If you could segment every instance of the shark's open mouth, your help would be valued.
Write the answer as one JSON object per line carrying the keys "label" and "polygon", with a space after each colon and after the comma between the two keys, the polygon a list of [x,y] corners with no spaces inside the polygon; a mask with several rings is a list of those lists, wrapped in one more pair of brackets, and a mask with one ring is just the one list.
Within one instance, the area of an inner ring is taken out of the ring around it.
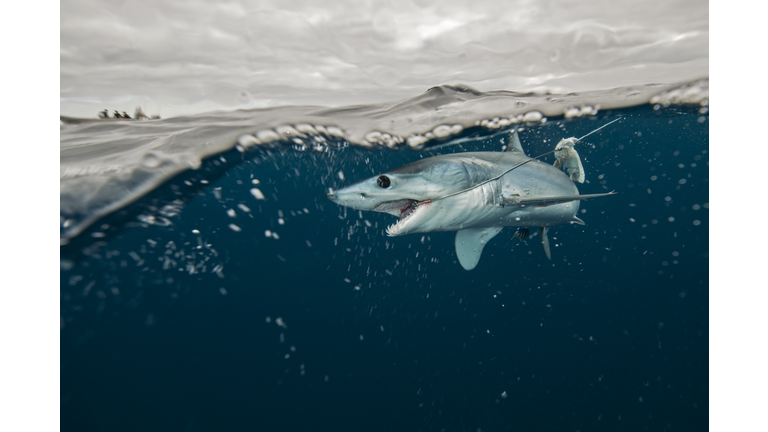
{"label": "shark's open mouth", "polygon": [[416,201],[409,199],[404,199],[400,200],[383,202],[372,209],[373,211],[382,212],[388,213],[395,216],[402,217],[405,212],[409,211],[409,209],[415,206]]}
{"label": "shark's open mouth", "polygon": [[414,212],[418,205],[418,201],[410,201],[406,206],[400,209],[400,216],[401,220],[406,218],[408,217]]}
{"label": "shark's open mouth", "polygon": [[386,231],[389,236],[395,236],[400,234],[400,230],[407,221],[413,216],[417,209],[428,204],[428,202],[423,202],[407,199],[394,201],[383,203],[376,207],[375,211],[380,211],[389,213],[400,217],[400,220],[388,227]]}

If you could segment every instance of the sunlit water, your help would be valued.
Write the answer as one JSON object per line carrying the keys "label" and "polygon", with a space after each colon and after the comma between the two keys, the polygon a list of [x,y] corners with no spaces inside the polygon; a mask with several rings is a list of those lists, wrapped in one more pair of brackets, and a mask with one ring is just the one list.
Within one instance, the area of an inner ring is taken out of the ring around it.
{"label": "sunlit water", "polygon": [[[217,113],[159,121],[62,126],[61,136],[61,364],[62,430],[706,430],[708,414],[708,83],[702,81],[671,86],[643,86],[575,95],[522,95],[509,92],[483,93],[460,87],[440,87],[399,103],[333,109],[302,107]],[[508,227],[489,243],[477,268],[465,272],[456,260],[452,232],[386,237],[385,228],[395,220],[391,215],[342,208],[324,198],[326,192],[424,157],[454,152],[502,150],[510,131],[518,128],[523,147],[530,156],[546,153],[562,138],[582,136],[614,119],[621,119],[578,144],[588,181],[578,186],[581,194],[617,191],[618,195],[582,202],[579,216],[587,225],[560,225],[551,230],[552,261],[547,261],[536,233],[521,242]]]}

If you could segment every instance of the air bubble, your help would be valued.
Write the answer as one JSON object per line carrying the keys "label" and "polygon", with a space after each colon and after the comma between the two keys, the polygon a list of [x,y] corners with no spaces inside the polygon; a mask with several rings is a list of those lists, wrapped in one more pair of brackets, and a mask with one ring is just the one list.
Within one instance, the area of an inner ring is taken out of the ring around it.
{"label": "air bubble", "polygon": [[250,193],[258,200],[264,200],[266,199],[262,192],[257,188],[254,188],[250,190]]}
{"label": "air bubble", "polygon": [[451,134],[451,126],[447,125],[439,125],[433,129],[433,132],[436,137],[441,138],[448,136]]}
{"label": "air bubble", "polygon": [[542,121],[543,117],[543,114],[537,111],[533,111],[529,112],[524,115],[522,120],[525,122],[537,122]]}
{"label": "air bubble", "polygon": [[419,149],[424,143],[428,141],[424,136],[420,135],[413,135],[407,138],[407,143],[410,147]]}
{"label": "air bubble", "polygon": [[247,148],[248,148],[255,145],[261,144],[261,140],[260,142],[255,136],[248,134],[244,135],[243,135],[238,138],[238,142],[242,147]]}
{"label": "air bubble", "polygon": [[256,136],[258,140],[264,143],[272,142],[273,141],[280,140],[280,136],[275,132],[271,130],[263,130],[256,133]]}
{"label": "air bubble", "polygon": [[377,143],[381,141],[382,140],[382,136],[381,132],[375,131],[373,131],[366,134],[365,138],[368,142],[373,143]]}
{"label": "air bubble", "polygon": [[276,128],[276,131],[278,135],[283,136],[296,136],[305,137],[305,135],[299,132],[294,128],[291,126],[285,125],[281,125]]}
{"label": "air bubble", "polygon": [[296,124],[295,126],[296,130],[297,130],[302,133],[311,135],[315,135],[319,132],[311,125],[307,124]]}

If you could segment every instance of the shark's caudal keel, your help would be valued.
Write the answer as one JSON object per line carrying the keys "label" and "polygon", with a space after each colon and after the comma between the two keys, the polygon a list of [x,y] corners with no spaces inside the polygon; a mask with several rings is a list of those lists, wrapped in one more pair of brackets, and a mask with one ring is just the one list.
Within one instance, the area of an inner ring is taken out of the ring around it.
{"label": "shark's caudal keel", "polygon": [[450,154],[423,159],[326,194],[334,203],[360,210],[384,212],[400,218],[386,229],[389,236],[440,231],[457,231],[455,244],[459,263],[469,271],[476,266],[486,244],[506,226],[541,226],[542,243],[547,257],[551,259],[547,232],[549,227],[565,223],[583,223],[576,215],[581,200],[610,194],[580,195],[572,180],[557,168],[526,156],[514,132],[507,152],[481,152]]}

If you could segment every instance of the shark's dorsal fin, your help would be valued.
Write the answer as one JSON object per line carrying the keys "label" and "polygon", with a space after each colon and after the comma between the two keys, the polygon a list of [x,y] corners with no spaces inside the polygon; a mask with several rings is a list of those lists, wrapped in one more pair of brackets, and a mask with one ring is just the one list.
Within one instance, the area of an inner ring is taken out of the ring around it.
{"label": "shark's dorsal fin", "polygon": [[542,240],[542,244],[546,255],[549,260],[551,260],[551,254],[549,242],[547,235],[549,228],[550,227],[540,227],[540,231]]}
{"label": "shark's dorsal fin", "polygon": [[505,151],[512,151],[519,152],[524,155],[526,155],[522,147],[517,130],[514,130],[509,137],[509,142]]}
{"label": "shark's dorsal fin", "polygon": [[471,270],[475,268],[478,263],[485,245],[504,228],[502,227],[491,227],[487,228],[466,229],[457,231],[455,239],[455,246],[458,259],[463,268],[467,270]]}

